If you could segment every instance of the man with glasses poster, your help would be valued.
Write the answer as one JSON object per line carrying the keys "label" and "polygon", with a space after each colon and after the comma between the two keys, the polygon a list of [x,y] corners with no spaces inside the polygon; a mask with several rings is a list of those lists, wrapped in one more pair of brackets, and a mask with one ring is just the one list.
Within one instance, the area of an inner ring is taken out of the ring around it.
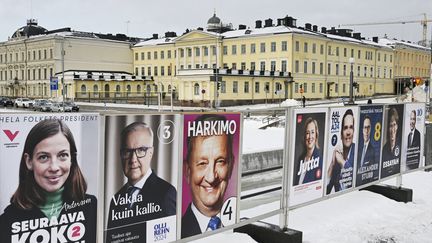
{"label": "man with glasses poster", "polygon": [[176,190],[171,184],[157,176],[152,170],[150,166],[154,151],[153,143],[154,137],[152,129],[146,123],[140,122],[134,122],[125,127],[120,134],[120,156],[123,173],[127,178],[127,182],[112,198],[110,203],[107,227],[108,231],[106,237],[106,242],[115,242],[120,238],[130,242],[146,242],[145,230],[146,228],[144,222],[169,216],[176,214]]}

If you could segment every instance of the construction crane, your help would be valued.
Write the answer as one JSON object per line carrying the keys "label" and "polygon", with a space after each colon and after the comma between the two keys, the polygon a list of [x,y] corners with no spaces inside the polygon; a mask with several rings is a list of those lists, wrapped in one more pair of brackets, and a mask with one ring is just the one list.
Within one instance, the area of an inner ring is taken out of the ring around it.
{"label": "construction crane", "polygon": [[426,13],[423,13],[425,14],[421,14],[425,17],[421,20],[415,20],[401,21],[381,22],[371,22],[367,23],[347,24],[342,24],[339,26],[357,26],[374,25],[378,25],[397,24],[402,24],[419,23],[422,25],[423,29],[422,44],[423,46],[427,46],[427,24],[428,22],[432,22],[432,19],[427,19]]}

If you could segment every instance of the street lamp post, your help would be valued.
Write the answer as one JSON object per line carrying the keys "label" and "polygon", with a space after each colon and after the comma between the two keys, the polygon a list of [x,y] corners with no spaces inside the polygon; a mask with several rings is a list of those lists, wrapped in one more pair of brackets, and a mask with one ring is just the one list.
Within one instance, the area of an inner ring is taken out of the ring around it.
{"label": "street lamp post", "polygon": [[349,100],[348,104],[352,105],[353,103],[354,105],[353,94],[354,85],[353,76],[353,66],[355,59],[351,57],[350,59],[349,57],[349,62],[351,67],[350,72],[350,87]]}

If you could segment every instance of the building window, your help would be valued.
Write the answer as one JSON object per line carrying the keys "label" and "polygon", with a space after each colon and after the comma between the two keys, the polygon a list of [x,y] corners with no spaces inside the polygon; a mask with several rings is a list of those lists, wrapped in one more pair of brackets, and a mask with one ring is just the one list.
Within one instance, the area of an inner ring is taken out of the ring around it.
{"label": "building window", "polygon": [[336,56],[339,56],[339,47],[336,47]]}
{"label": "building window", "polygon": [[357,76],[360,76],[360,70],[361,70],[360,66],[357,66]]}
{"label": "building window", "polygon": [[81,85],[81,92],[82,94],[86,94],[86,87],[83,83],[83,85]]}
{"label": "building window", "polygon": [[135,67],[135,75],[138,75],[138,69],[139,71],[138,67]]}
{"label": "building window", "polygon": [[188,57],[191,57],[192,55],[192,49],[191,48],[187,48],[187,53]]}
{"label": "building window", "polygon": [[[38,60],[41,60],[42,58],[41,58],[41,50],[38,50]],[[12,58],[11,58],[12,59]],[[12,60],[11,60],[12,61]]]}
{"label": "building window", "polygon": [[351,57],[354,58],[354,49],[351,49]]}
{"label": "building window", "polygon": [[147,59],[150,60],[151,60],[151,52],[147,52]]}
{"label": "building window", "polygon": [[275,71],[276,69],[276,61],[271,61],[271,71]]}
{"label": "building window", "polygon": [[260,83],[259,82],[255,82],[255,93],[259,93],[260,89]]}
{"label": "building window", "polygon": [[54,58],[53,57],[53,51],[54,50],[50,49],[50,59]]}
{"label": "building window", "polygon": [[141,60],[144,60],[145,58],[145,53],[143,52],[141,52]]}
{"label": "building window", "polygon": [[237,46],[236,45],[232,45],[232,55],[236,55],[237,51]]}
{"label": "building window", "polygon": [[316,63],[314,62],[312,62],[312,74],[315,74],[316,72]]}
{"label": "building window", "polygon": [[161,67],[161,76],[164,76],[165,75],[164,68],[166,67],[162,66]]}
{"label": "building window", "polygon": [[297,83],[295,83],[294,88],[294,92],[297,93],[299,92],[299,84]]}
{"label": "building window", "polygon": [[298,52],[299,52],[299,41],[296,41],[295,44],[295,51]]}
{"label": "building window", "polygon": [[144,76],[145,76],[145,68],[143,67],[141,67],[141,75]]}
{"label": "building window", "polygon": [[315,93],[315,83],[312,83],[311,92],[314,93]]}
{"label": "building window", "polygon": [[323,85],[321,82],[319,85],[319,92],[322,93],[323,93]]}
{"label": "building window", "polygon": [[260,51],[261,53],[265,53],[266,49],[266,47],[265,43],[260,43]]}
{"label": "building window", "polygon": [[161,59],[164,59],[165,58],[164,51],[161,51],[160,54]]}
{"label": "building window", "polygon": [[339,64],[337,64],[335,65],[336,71],[336,75],[339,75]]}
{"label": "building window", "polygon": [[361,59],[361,50],[358,50],[358,59]]}
{"label": "building window", "polygon": [[98,92],[98,86],[95,84],[93,87],[93,92],[96,93]]}
{"label": "building window", "polygon": [[331,75],[331,63],[328,63],[328,69],[327,74],[330,75]]}
{"label": "building window", "polygon": [[370,77],[373,77],[373,67],[371,67],[370,70]]}
{"label": "building window", "polygon": [[387,54],[384,54],[384,62],[388,61],[387,60]]}
{"label": "building window", "polygon": [[232,92],[234,93],[238,93],[238,81],[233,81],[233,88]]}
{"label": "building window", "polygon": [[261,61],[260,64],[260,69],[261,71],[265,71],[265,61]]}
{"label": "building window", "polygon": [[154,68],[154,76],[158,76],[158,68],[156,65]]}
{"label": "building window", "polygon": [[308,44],[306,41],[304,44],[304,52],[307,53],[308,51]]}
{"label": "building window", "polygon": [[203,47],[204,52],[204,56],[208,56],[209,52],[208,54],[208,47],[206,46]]}
{"label": "building window", "polygon": [[281,46],[282,51],[287,51],[287,41],[282,41]]}
{"label": "building window", "polygon": [[304,73],[308,73],[308,65],[307,61],[304,61],[304,70],[303,68]]}
{"label": "building window", "polygon": [[303,84],[304,92],[305,93],[307,93],[307,89],[308,91],[307,87],[308,89],[307,83],[305,83]]}
{"label": "building window", "polygon": [[335,92],[338,93],[339,93],[339,89],[338,91],[339,87],[337,82],[335,85]]}
{"label": "building window", "polygon": [[199,90],[200,88],[198,83],[195,83],[194,86],[194,95],[199,95]]}
{"label": "building window", "polygon": [[287,70],[287,61],[286,60],[282,60],[281,63],[281,70],[282,72],[286,72]]}
{"label": "building window", "polygon": [[196,47],[195,50],[195,56],[198,56],[196,57],[200,56],[200,48]]}
{"label": "building window", "polygon": [[250,70],[251,69],[253,71],[256,69],[255,62],[251,62]]}
{"label": "building window", "polygon": [[221,93],[226,93],[226,81],[222,81],[220,82],[221,84]]}
{"label": "building window", "polygon": [[346,76],[346,73],[347,69],[345,63],[343,66],[343,76]]}
{"label": "building window", "polygon": [[138,61],[138,53],[135,53],[135,61]]}
{"label": "building window", "polygon": [[236,70],[237,68],[236,63],[232,63],[232,69]]}
{"label": "building window", "polygon": [[244,70],[246,69],[246,64],[247,63],[243,62],[241,64],[241,69]]}
{"label": "building window", "polygon": [[347,48],[344,48],[344,54],[343,54],[345,58],[347,55]]}
{"label": "building window", "polygon": [[223,55],[227,55],[227,51],[228,47],[227,46],[223,46]]}
{"label": "building window", "polygon": [[215,56],[217,51],[216,46],[215,46],[210,47],[212,48],[212,55],[214,55]]}
{"label": "building window", "polygon": [[171,66],[172,65],[168,66],[168,76],[171,76],[172,75],[172,71]]}
{"label": "building window", "polygon": [[256,51],[256,44],[254,43],[252,43],[250,47],[251,49],[251,53],[255,53]]}
{"label": "building window", "polygon": [[316,43],[313,43],[312,48],[312,53],[315,54],[316,52]]}
{"label": "building window", "polygon": [[44,59],[47,59],[47,51],[48,50],[44,49]]}
{"label": "building window", "polygon": [[271,52],[276,52],[276,42],[271,42]]}
{"label": "building window", "polygon": [[245,81],[244,86],[244,93],[249,93],[249,82],[247,81]]}
{"label": "building window", "polygon": [[368,76],[367,75],[367,67],[364,67],[364,77]]}
{"label": "building window", "polygon": [[149,76],[153,75],[151,73],[151,67],[148,67],[147,74]]}
{"label": "building window", "polygon": [[127,94],[130,94],[131,92],[131,85],[128,84],[126,87]]}
{"label": "building window", "polygon": [[141,85],[138,84],[136,88],[138,94],[142,93],[141,92]]}
{"label": "building window", "polygon": [[170,59],[171,57],[171,50],[168,50],[167,53],[167,58]]}
{"label": "building window", "polygon": [[295,73],[297,73],[299,72],[299,61],[297,60],[295,60],[295,69],[294,67]]}
{"label": "building window", "polygon": [[247,45],[243,44],[241,46],[241,54],[246,54],[246,46]]}
{"label": "building window", "polygon": [[324,46],[322,43],[320,46],[320,54],[323,55],[324,53]]}
{"label": "building window", "polygon": [[328,55],[331,56],[332,54],[332,47],[330,46],[328,46]]}
{"label": "building window", "polygon": [[346,85],[347,84],[343,83],[343,93],[347,92],[346,91]]}

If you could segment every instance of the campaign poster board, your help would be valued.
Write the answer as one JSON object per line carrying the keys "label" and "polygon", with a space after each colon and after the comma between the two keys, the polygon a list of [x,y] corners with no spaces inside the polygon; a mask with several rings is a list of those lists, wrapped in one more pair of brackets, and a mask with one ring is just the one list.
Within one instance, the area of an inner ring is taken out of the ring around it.
{"label": "campaign poster board", "polygon": [[425,107],[424,103],[408,103],[405,105],[404,122],[404,134],[402,137],[403,144],[402,148],[402,158],[401,165],[402,171],[407,171],[419,168],[424,166],[423,152],[424,148],[425,121]]}
{"label": "campaign poster board", "polygon": [[380,178],[386,178],[386,177],[400,173],[401,157],[402,149],[401,145],[402,141],[403,119],[404,115],[404,104],[395,104],[393,105],[387,105],[385,108],[385,121],[383,142],[382,153],[382,160],[381,167]]}
{"label": "campaign poster board", "polygon": [[356,187],[375,181],[379,179],[379,167],[381,155],[381,146],[383,127],[383,105],[369,105],[367,106],[360,106],[358,137],[358,145],[356,165]]}
{"label": "campaign poster board", "polygon": [[356,151],[356,144],[358,132],[358,107],[356,106],[349,107],[331,108],[329,114],[330,123],[328,129],[328,147],[327,160],[325,161],[326,167],[325,175],[326,177],[326,186],[325,184],[326,195],[342,191],[353,187],[354,168],[354,164],[357,152]]}
{"label": "campaign poster board", "polygon": [[170,242],[176,240],[177,176],[179,156],[179,132],[181,120],[181,116],[172,114],[131,114],[127,115],[106,115],[105,120],[105,145],[104,149],[105,171],[105,183],[104,238],[106,243],[115,242]]}
{"label": "campaign poster board", "polygon": [[219,228],[237,223],[237,204],[239,192],[238,187],[239,180],[238,175],[240,156],[239,151],[240,145],[241,113],[201,113],[199,114],[184,114],[183,142],[183,167],[182,190],[182,203],[181,238],[184,238],[203,233],[209,230],[216,230]]}
{"label": "campaign poster board", "polygon": [[[53,114],[48,115],[35,113],[27,114],[8,114],[2,113],[0,117],[0,196],[0,242],[4,243],[13,242],[96,242],[97,232],[97,197],[99,193],[100,149],[99,141],[100,135],[100,115],[93,113]],[[13,203],[10,202],[12,195],[16,195]],[[45,203],[36,197],[40,194]]]}
{"label": "campaign poster board", "polygon": [[291,147],[291,151],[295,151],[291,155],[289,164],[292,166],[291,173],[292,171],[289,201],[289,205],[292,206],[307,202],[319,198],[323,196],[323,190],[324,178],[323,174],[324,166],[323,167],[325,152],[325,137],[327,125],[327,116],[328,108],[309,108],[307,109],[295,109],[292,121],[286,125],[293,127],[292,136],[289,140],[293,142],[289,143]]}

